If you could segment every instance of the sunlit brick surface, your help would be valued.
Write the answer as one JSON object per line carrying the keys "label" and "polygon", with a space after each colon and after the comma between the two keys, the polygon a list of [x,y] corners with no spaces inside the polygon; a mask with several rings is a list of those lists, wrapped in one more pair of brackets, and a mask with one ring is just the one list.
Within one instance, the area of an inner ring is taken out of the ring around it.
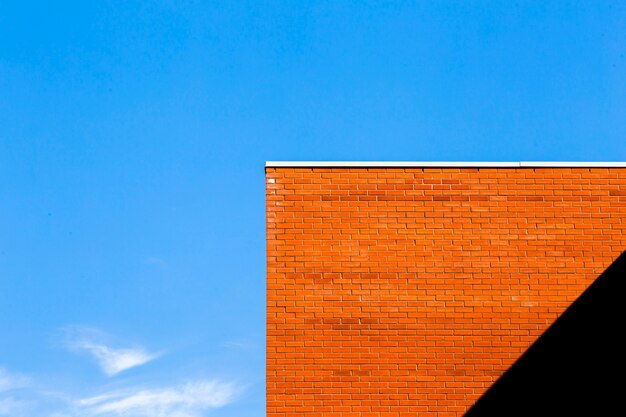
{"label": "sunlit brick surface", "polygon": [[474,402],[585,289],[626,247],[626,168],[491,168],[475,169],[267,168],[267,416],[461,416]]}

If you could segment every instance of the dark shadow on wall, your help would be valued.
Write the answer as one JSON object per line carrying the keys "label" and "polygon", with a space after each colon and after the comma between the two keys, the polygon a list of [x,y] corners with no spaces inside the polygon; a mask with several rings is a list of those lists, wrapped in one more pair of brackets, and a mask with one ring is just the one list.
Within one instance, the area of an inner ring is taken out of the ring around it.
{"label": "dark shadow on wall", "polygon": [[613,263],[547,330],[488,390],[466,413],[464,417],[549,416],[609,416],[626,415],[626,376],[625,371],[626,343],[626,253],[625,251]]}

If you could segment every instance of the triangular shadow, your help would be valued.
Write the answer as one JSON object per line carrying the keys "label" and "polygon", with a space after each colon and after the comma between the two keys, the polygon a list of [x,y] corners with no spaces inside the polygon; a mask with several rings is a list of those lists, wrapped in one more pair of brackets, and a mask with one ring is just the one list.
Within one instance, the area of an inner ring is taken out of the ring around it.
{"label": "triangular shadow", "polygon": [[625,330],[626,298],[626,252],[623,252],[546,331],[486,392],[466,413],[464,417],[556,416],[587,415],[591,416],[614,415],[626,415],[624,409],[625,387],[624,361],[626,354]]}

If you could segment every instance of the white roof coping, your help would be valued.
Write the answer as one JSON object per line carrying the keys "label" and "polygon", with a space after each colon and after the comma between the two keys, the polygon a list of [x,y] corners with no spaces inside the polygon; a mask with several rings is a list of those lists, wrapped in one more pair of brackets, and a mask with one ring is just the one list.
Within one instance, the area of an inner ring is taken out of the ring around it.
{"label": "white roof coping", "polygon": [[590,162],[541,161],[497,162],[476,161],[472,162],[458,161],[422,161],[418,162],[400,161],[267,161],[264,167],[271,168],[286,167],[309,168],[329,167],[336,168],[366,168],[370,167],[407,168],[415,168],[432,167],[439,168],[443,167],[466,168],[527,168],[550,167],[585,168],[590,168],[594,167],[603,168],[626,168],[626,162]]}

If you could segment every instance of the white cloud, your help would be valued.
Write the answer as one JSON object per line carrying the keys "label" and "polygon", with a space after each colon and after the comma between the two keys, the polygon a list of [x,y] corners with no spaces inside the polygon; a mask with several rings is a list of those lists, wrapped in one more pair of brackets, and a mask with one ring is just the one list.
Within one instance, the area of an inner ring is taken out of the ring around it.
{"label": "white cloud", "polygon": [[216,380],[202,381],[188,382],[182,386],[156,389],[138,389],[122,392],[109,393],[81,400],[77,404],[80,415],[114,417],[118,416],[125,417],[201,417],[205,411],[223,406],[232,402],[238,390],[234,384],[221,382]]}
{"label": "white cloud", "polygon": [[1,368],[0,369],[0,416],[9,416],[13,417],[17,416],[19,411],[23,408],[24,404],[22,401],[15,398],[13,391],[25,388],[29,386],[30,380],[26,377],[8,372]]}
{"label": "white cloud", "polygon": [[[35,416],[50,417],[203,417],[209,411],[232,403],[237,395],[243,391],[245,387],[233,382],[226,382],[215,379],[200,379],[188,380],[179,384],[152,380],[150,384],[134,385],[127,385],[124,378],[116,379],[115,384],[119,389],[114,390],[99,388],[95,386],[81,388],[82,394],[64,391],[61,386],[42,385],[42,381],[37,382],[28,377],[6,371],[0,367],[0,417],[31,417]],[[151,353],[140,347],[119,347],[120,343],[109,335],[93,328],[72,326],[62,329],[62,345],[72,350],[87,353],[95,359],[106,374],[112,375],[146,363],[156,358],[158,354]],[[137,382],[136,376],[145,381],[139,374],[132,378]],[[84,392],[91,392],[91,396],[85,396]]]}
{"label": "white cloud", "polygon": [[11,390],[26,387],[29,383],[29,379],[21,375],[11,374],[1,368],[0,369],[0,392],[8,391]]}
{"label": "white cloud", "polygon": [[82,341],[74,345],[74,348],[85,350],[94,356],[102,369],[107,375],[112,376],[131,368],[142,365],[155,359],[159,355],[149,353],[140,348],[130,349],[114,349],[101,344],[98,344],[87,341]]}
{"label": "white cloud", "polygon": [[232,403],[244,388],[238,384],[216,380],[193,380],[177,385],[151,386],[132,386],[116,391],[105,391],[93,396],[80,399],[71,394],[47,389],[32,383],[28,378],[9,374],[0,368],[0,417],[31,417],[35,416],[56,417],[203,417],[209,411]]}
{"label": "white cloud", "polygon": [[164,260],[158,257],[151,256],[151,257],[146,258],[146,263],[147,263],[156,267],[160,268],[164,268],[168,266],[168,263]]}
{"label": "white cloud", "polygon": [[17,409],[21,408],[21,403],[17,401],[12,397],[0,398],[0,416],[14,416]]}
{"label": "white cloud", "polygon": [[95,358],[104,373],[109,376],[113,376],[121,372],[147,363],[155,359],[161,355],[157,353],[151,353],[140,347],[124,348],[115,347],[108,346],[104,341],[110,337],[102,332],[93,328],[79,327],[69,327],[64,329],[65,337],[65,345],[69,348],[75,351],[83,351],[88,353]]}
{"label": "white cloud", "polygon": [[232,340],[230,341],[224,342],[222,345],[225,347],[230,348],[243,349],[249,346],[248,342],[244,340]]}

